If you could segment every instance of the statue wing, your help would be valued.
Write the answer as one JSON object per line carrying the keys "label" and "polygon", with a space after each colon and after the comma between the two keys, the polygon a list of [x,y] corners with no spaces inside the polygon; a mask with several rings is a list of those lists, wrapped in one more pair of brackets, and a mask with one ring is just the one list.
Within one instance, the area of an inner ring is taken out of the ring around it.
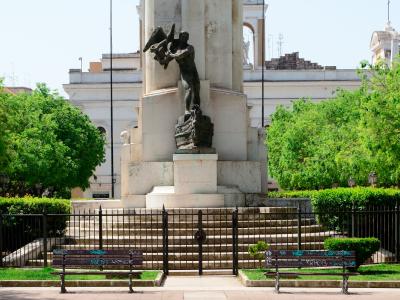
{"label": "statue wing", "polygon": [[146,44],[143,50],[143,52],[144,52],[148,51],[151,47],[152,46],[161,42],[167,39],[167,36],[164,31],[161,27],[157,27],[153,32],[150,38]]}
{"label": "statue wing", "polygon": [[173,24],[169,33],[167,37],[167,45],[174,40],[175,32],[175,24]]}

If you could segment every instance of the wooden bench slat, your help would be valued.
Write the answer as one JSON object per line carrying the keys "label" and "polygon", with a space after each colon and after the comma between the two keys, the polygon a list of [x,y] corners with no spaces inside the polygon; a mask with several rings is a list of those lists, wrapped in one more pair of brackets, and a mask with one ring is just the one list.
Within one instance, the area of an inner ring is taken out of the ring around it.
{"label": "wooden bench slat", "polygon": [[[66,255],[65,258],[74,259],[98,259],[102,258],[111,259],[128,259],[132,258],[134,260],[142,259],[145,257],[143,256],[139,256],[119,255],[107,255],[101,256],[97,255],[95,256],[91,255],[85,256],[87,255]],[[53,260],[62,260],[63,258],[63,256],[55,255],[57,256],[53,256]]]}
{"label": "wooden bench slat", "polygon": [[72,250],[60,249],[57,249],[53,250],[53,255],[103,255],[101,256],[108,255],[135,255],[140,256],[138,255],[143,255],[143,251],[130,249],[120,250],[122,249],[114,250],[100,250],[96,249],[90,250]]}
{"label": "wooden bench slat", "polygon": [[71,258],[71,259],[67,257],[64,261],[63,263],[63,260],[53,260],[53,266],[62,266],[63,264],[67,266],[72,265],[77,266],[75,265],[90,266],[108,266],[115,265],[128,266],[131,264],[135,266],[143,264],[143,260],[138,260],[140,259],[130,261],[129,259],[109,259],[105,258],[85,259]]}
{"label": "wooden bench slat", "polygon": [[357,262],[353,261],[334,261],[314,260],[310,261],[304,260],[300,260],[302,261],[278,261],[277,263],[274,261],[270,262],[266,262],[266,266],[269,267],[276,267],[276,265],[279,267],[291,267],[295,268],[300,267],[350,267],[355,267]]}
{"label": "wooden bench slat", "polygon": [[[304,273],[286,272],[279,272],[280,275],[285,275],[308,276],[316,275],[327,276],[344,276],[342,275],[351,276],[356,276],[361,274],[359,273],[338,273],[334,274],[330,273]],[[270,276],[275,276],[276,274],[276,272],[268,272],[264,274]]]}
{"label": "wooden bench slat", "polygon": [[310,250],[269,250],[265,252],[266,257],[267,256],[272,256],[301,257],[315,256],[324,257],[355,257],[355,252],[353,251],[332,251]]}
{"label": "wooden bench slat", "polygon": [[277,261],[286,260],[296,260],[309,259],[322,260],[326,260],[333,261],[331,260],[339,261],[343,261],[341,260],[348,261],[355,260],[355,257],[339,257],[341,256],[335,257],[329,257],[311,256],[303,257],[283,256],[277,256],[279,257],[273,256],[267,256],[266,259],[269,260],[279,260]]}
{"label": "wooden bench slat", "polygon": [[136,275],[140,275],[144,272],[140,271],[136,271],[128,272],[130,271],[123,272],[119,271],[115,272],[105,271],[96,271],[98,272],[92,271],[83,271],[79,272],[67,271],[65,272],[53,272],[50,274],[55,275],[62,275],[60,274],[69,275],[131,275],[129,274]]}

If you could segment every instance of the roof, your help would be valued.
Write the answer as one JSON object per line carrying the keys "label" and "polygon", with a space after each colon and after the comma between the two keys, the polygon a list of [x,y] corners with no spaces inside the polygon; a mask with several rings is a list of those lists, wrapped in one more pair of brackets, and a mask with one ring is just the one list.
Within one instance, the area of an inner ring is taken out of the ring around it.
{"label": "roof", "polygon": [[4,87],[5,92],[9,93],[14,95],[20,93],[32,93],[32,89],[31,88],[23,87]]}
{"label": "roof", "polygon": [[[265,64],[267,70],[316,70],[325,69],[321,65],[312,62],[299,57],[298,51],[293,53],[287,54],[278,58],[274,58],[270,61],[266,61]],[[336,69],[336,67],[326,67],[329,69]]]}

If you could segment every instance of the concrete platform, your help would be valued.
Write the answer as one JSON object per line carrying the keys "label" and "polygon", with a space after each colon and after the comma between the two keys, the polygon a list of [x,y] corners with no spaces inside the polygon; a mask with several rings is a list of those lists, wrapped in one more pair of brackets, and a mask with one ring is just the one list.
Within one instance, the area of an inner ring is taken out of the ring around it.
{"label": "concrete platform", "polygon": [[220,194],[175,194],[175,186],[170,186],[166,187],[154,187],[153,191],[146,195],[146,208],[161,208],[165,205],[165,208],[217,208],[224,207],[224,195]]}
{"label": "concrete platform", "polygon": [[136,289],[137,293],[132,294],[128,294],[125,288],[71,288],[69,294],[59,294],[59,288],[4,288],[0,289],[0,300],[7,300],[11,299],[16,300],[66,300],[82,297],[86,300],[125,300],[199,300],[205,299],[210,300],[273,300],[277,299],[282,300],[331,300],[342,299],[369,300],[397,300],[400,293],[398,289],[353,289],[351,295],[343,295],[337,292],[337,289],[307,289],[295,288],[285,289],[285,293],[275,294],[272,288],[249,288],[237,287],[230,285],[226,285],[218,287],[210,282],[222,283],[213,277],[206,280],[210,283],[202,286],[196,284],[193,286],[194,281],[186,281],[186,286],[175,287],[143,288]]}

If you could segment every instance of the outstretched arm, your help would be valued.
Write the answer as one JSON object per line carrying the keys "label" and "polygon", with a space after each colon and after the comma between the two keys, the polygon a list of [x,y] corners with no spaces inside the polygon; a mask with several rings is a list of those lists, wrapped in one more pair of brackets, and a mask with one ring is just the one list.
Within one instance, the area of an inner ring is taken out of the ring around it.
{"label": "outstretched arm", "polygon": [[189,45],[189,46],[184,49],[180,49],[178,50],[174,53],[168,52],[167,55],[168,56],[172,58],[178,59],[178,60],[186,57],[193,53],[194,50],[192,46]]}

